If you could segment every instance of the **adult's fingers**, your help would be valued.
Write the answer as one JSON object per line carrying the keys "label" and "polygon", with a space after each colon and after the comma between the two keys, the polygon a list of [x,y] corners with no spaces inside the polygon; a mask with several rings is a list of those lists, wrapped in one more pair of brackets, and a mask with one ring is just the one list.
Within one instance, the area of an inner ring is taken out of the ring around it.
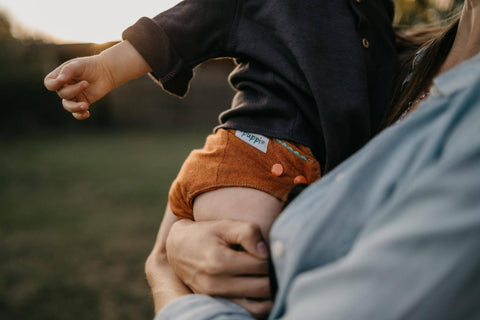
{"label": "adult's fingers", "polygon": [[237,275],[260,276],[268,274],[268,260],[258,258],[244,251],[239,251],[234,249],[227,243],[224,247],[216,248],[208,248],[205,253],[205,265],[203,265],[203,269],[207,274],[216,275]]}
{"label": "adult's fingers", "polygon": [[204,274],[202,275],[197,275],[196,283],[191,288],[195,293],[204,294],[215,296],[219,296],[237,298],[243,298],[245,297],[261,299],[269,299],[271,296],[269,279],[267,276],[259,277],[213,277]]}
{"label": "adult's fingers", "polygon": [[267,246],[262,236],[260,227],[256,224],[247,222],[239,221],[225,220],[224,223],[226,223],[226,228],[220,230],[221,236],[228,244],[233,245],[239,246],[245,250],[245,251],[254,256],[261,259],[265,259],[268,257],[268,253]]}
{"label": "adult's fingers", "polygon": [[[167,255],[170,263],[184,281],[191,280],[195,274],[222,275],[266,275],[268,271],[267,256],[259,257],[251,254],[247,251],[236,250],[235,248],[251,245],[256,247],[261,238],[260,232],[256,225],[246,222],[227,220],[196,222],[181,220],[173,224],[167,239]],[[254,238],[250,239],[250,234],[254,234]]]}
{"label": "adult's fingers", "polygon": [[84,90],[88,88],[89,85],[87,81],[80,81],[80,82],[73,84],[67,85],[63,87],[57,91],[58,96],[63,99],[70,100],[80,95]]}
{"label": "adult's fingers", "polygon": [[255,300],[245,298],[241,299],[228,299],[231,301],[239,305],[245,309],[249,312],[257,319],[266,319],[268,316],[273,306],[272,300]]}
{"label": "adult's fingers", "polygon": [[[253,297],[264,298],[269,296],[268,265],[267,259],[257,257],[247,252],[234,249],[248,241],[249,234],[256,233],[257,228],[251,227],[251,223],[229,220],[196,222],[179,220],[172,225],[166,242],[168,261],[182,281],[195,292],[213,295],[240,297]],[[229,236],[230,233],[245,236]],[[257,244],[255,239],[251,242]]]}

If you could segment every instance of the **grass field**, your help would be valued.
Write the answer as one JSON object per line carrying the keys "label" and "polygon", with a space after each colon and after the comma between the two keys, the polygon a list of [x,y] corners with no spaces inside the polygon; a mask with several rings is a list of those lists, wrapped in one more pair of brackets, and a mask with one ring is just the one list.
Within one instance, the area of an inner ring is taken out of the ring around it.
{"label": "grass field", "polygon": [[151,248],[165,205],[169,185],[175,176],[183,160],[191,149],[203,145],[204,134],[165,135],[158,133],[92,133],[83,135],[56,135],[0,141],[0,319],[30,320],[45,319],[103,319],[107,320],[134,319],[151,319],[154,314],[143,270],[143,263]]}

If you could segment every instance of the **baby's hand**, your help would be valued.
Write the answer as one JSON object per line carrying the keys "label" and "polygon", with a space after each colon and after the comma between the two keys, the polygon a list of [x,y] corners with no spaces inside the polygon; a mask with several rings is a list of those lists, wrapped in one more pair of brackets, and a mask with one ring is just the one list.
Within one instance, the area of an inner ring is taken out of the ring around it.
{"label": "baby's hand", "polygon": [[78,120],[82,120],[86,119],[90,116],[89,109],[90,105],[104,96],[116,86],[113,79],[110,71],[100,56],[92,56],[73,59],[66,62],[59,66],[45,77],[44,82],[45,87],[51,91],[57,91],[58,96],[62,99],[62,104],[65,110],[69,111]]}

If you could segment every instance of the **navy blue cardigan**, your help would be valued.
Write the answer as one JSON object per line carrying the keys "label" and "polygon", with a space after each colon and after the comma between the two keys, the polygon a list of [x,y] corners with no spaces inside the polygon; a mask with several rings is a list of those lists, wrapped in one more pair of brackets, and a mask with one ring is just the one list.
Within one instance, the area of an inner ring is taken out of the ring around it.
{"label": "navy blue cardigan", "polygon": [[208,59],[222,57],[234,57],[238,65],[228,78],[237,92],[230,109],[220,115],[220,127],[237,129],[301,143],[310,147],[321,164],[324,172],[331,169],[367,142],[375,132],[388,101],[397,60],[392,27],[393,6],[391,0],[186,0],[152,19],[143,18],[123,32],[123,38],[131,42],[154,71],[152,75],[159,80],[165,90],[180,96],[185,96],[195,67]]}

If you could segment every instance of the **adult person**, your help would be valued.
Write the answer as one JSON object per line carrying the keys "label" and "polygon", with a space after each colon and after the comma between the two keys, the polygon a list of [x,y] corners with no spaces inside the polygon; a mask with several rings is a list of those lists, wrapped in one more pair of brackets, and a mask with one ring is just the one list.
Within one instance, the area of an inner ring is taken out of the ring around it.
{"label": "adult person", "polygon": [[[406,104],[394,106],[393,112],[407,117],[385,130],[358,152],[300,195],[277,219],[270,233],[271,252],[279,285],[270,319],[479,319],[478,299],[480,292],[480,16],[480,0],[466,0],[459,21],[438,39],[429,42],[415,64],[417,68],[430,60],[440,61],[432,83],[429,75],[416,71],[403,88],[423,77],[418,94]],[[199,222],[181,221],[174,224],[167,240],[167,249],[157,245],[145,265],[157,308],[162,308],[155,319],[250,319],[251,315],[244,309],[226,300],[192,293],[173,275],[173,269],[166,264],[166,253],[174,268],[191,288],[209,287],[213,295],[236,296],[266,296],[266,285],[257,286],[254,293],[244,294],[252,287],[242,285],[246,274],[265,274],[265,261],[257,248],[261,237],[250,224],[237,221]],[[449,54],[433,57],[428,55],[438,43]],[[217,252],[224,260],[214,257],[213,262],[202,256],[202,252]],[[231,286],[227,291],[215,290],[226,282]],[[246,251],[236,251],[231,248],[239,245]],[[430,96],[425,101],[418,103],[425,96]]]}

